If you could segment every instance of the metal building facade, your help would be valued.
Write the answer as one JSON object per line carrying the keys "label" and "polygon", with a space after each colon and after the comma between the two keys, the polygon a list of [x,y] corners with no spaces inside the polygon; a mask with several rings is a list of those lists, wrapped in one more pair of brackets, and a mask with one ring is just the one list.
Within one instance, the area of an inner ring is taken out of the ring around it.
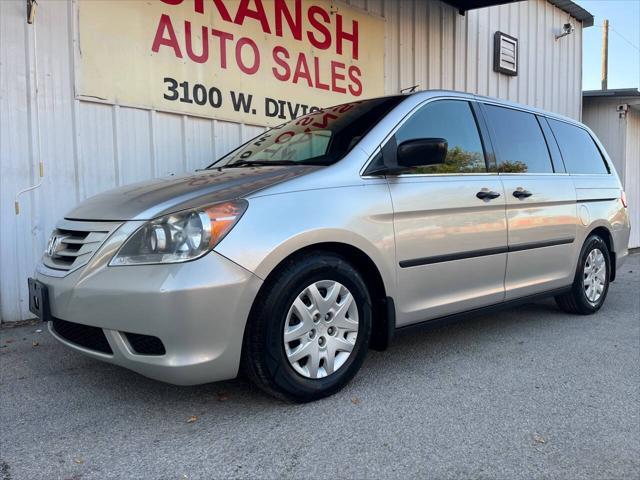
{"label": "metal building facade", "polygon": [[[76,203],[103,190],[144,179],[198,168],[263,130],[263,127],[76,100],[74,88],[74,54],[77,43],[77,2],[70,0],[40,0],[35,25],[27,25],[25,0],[1,0],[0,5],[0,320],[13,321],[29,317],[26,279],[31,273],[57,220]],[[565,11],[544,0],[533,0],[468,11],[463,17],[456,8],[437,0],[350,0],[350,4],[385,19],[384,67],[386,93],[395,93],[406,87],[455,89],[508,99],[579,118],[581,109],[582,24]],[[519,75],[512,77],[493,72],[493,35],[499,30],[519,39]],[[39,182],[39,160],[44,161],[45,175],[41,186],[21,197],[21,214],[14,213],[14,197],[19,190]],[[575,25],[574,34],[555,39],[566,22]]]}
{"label": "metal building facade", "polygon": [[584,92],[583,122],[594,131],[605,147],[616,168],[624,187],[627,198],[631,220],[631,233],[629,241],[629,248],[640,248],[640,92],[636,88],[626,90]]}

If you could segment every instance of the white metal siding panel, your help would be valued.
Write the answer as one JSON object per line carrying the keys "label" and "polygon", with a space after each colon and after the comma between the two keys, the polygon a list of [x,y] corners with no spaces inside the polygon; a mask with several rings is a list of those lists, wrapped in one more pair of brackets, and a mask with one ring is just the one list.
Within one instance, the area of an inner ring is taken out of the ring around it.
{"label": "white metal siding panel", "polygon": [[[421,89],[435,88],[456,89],[503,98],[544,108],[575,118],[580,118],[581,100],[582,25],[563,11],[543,0],[535,0],[468,11],[465,16],[460,16],[455,8],[436,0],[399,0],[357,0],[349,3],[383,16],[386,21],[385,42],[385,93],[397,93],[400,89],[419,84]],[[519,39],[519,73],[517,77],[510,77],[493,72],[493,35],[498,29]],[[576,27],[575,33],[557,40],[555,36],[568,21]]]}
{"label": "white metal siding panel", "polygon": [[122,185],[144,180],[153,177],[154,172],[153,161],[153,151],[151,131],[151,117],[150,112],[137,109],[120,107],[117,113],[117,137],[119,168],[118,184]]}
{"label": "white metal siding panel", "polygon": [[[455,39],[454,58],[452,70],[453,80],[454,84],[452,89],[459,90],[466,90],[467,64],[466,56],[467,40],[467,24],[464,18],[454,12],[453,16],[454,32]],[[463,68],[458,72],[455,71],[455,65],[459,65]]]}
{"label": "white metal siding panel", "polygon": [[629,211],[631,219],[631,234],[629,245],[632,249],[640,247],[640,112],[632,108],[627,115],[626,148],[626,163],[625,168],[626,172],[625,189],[629,206]]}
{"label": "white metal siding panel", "polygon": [[[449,50],[444,47],[441,42],[443,32],[441,28],[441,10],[444,6],[439,2],[428,2],[427,9],[427,13],[428,53],[427,57],[428,63],[428,76],[425,80],[419,78],[421,89],[425,88],[423,84],[429,89],[436,88],[442,88],[441,73],[441,68],[443,61],[443,57],[449,54]],[[411,27],[402,25],[402,29]],[[413,61],[413,57],[409,56],[409,61]],[[438,55],[431,54],[439,51]],[[395,92],[386,92],[389,93],[397,93]]]}
{"label": "white metal siding panel", "polygon": [[[79,109],[79,155],[82,160],[79,164],[78,172],[81,198],[86,198],[97,194],[105,190],[116,186],[116,165],[114,151],[113,107],[105,105],[82,102]],[[47,173],[51,175],[55,173],[49,168]]]}
{"label": "white metal siding panel", "polygon": [[400,46],[399,35],[399,2],[394,2],[384,1],[383,6],[383,15],[386,19],[385,32],[384,72],[385,83],[385,92],[397,91],[401,88],[399,84]]}
{"label": "white metal siding panel", "polygon": [[629,243],[630,248],[640,248],[640,113],[636,110],[630,109],[625,118],[621,118],[616,110],[616,106],[637,100],[633,98],[627,99],[619,97],[615,98],[599,97],[586,97],[584,101],[583,120],[594,132],[605,147],[609,156],[612,160],[623,185],[627,196],[631,221],[631,235]]}
{"label": "white metal siding panel", "polygon": [[[38,161],[34,88],[33,27],[25,23],[25,0],[0,0],[0,263],[0,320],[9,321],[29,317],[25,284],[56,221],[75,204],[90,195],[109,188],[153,177],[201,167],[264,130],[260,127],[74,100],[74,52],[75,3],[65,0],[40,0],[37,14],[40,122],[42,134],[42,157],[45,162],[45,180],[41,188],[22,197],[20,217],[13,214],[13,198],[18,190],[37,182]],[[558,41],[553,37],[569,19],[568,15],[543,0],[537,0],[470,11],[463,17],[452,7],[435,0],[352,0],[349,4],[385,18],[384,84],[386,93],[396,93],[402,88],[418,84],[422,88],[451,88],[527,103],[578,118],[580,114],[582,35],[580,22],[572,20],[577,32]],[[498,29],[519,39],[519,73],[517,77],[509,77],[493,72],[493,34]]]}
{"label": "white metal siding panel", "polygon": [[242,127],[242,136],[241,143],[247,142],[261,133],[265,131],[264,127],[248,125],[244,124]]}
{"label": "white metal siding panel", "polygon": [[[547,109],[579,119],[581,106],[582,25],[565,12],[543,0],[535,0],[468,11],[465,16],[458,15],[455,8],[436,0],[375,0],[347,2],[384,17],[386,21],[385,42],[385,90],[387,94],[396,93],[401,89],[417,84],[423,89],[443,88],[463,90],[484,95],[494,96]],[[498,29],[519,39],[519,73],[515,78],[493,72],[493,35]],[[575,33],[556,40],[555,35],[561,32],[562,24],[571,22],[576,28]]]}
{"label": "white metal siding panel", "polygon": [[185,170],[184,161],[185,147],[184,134],[182,126],[182,116],[173,114],[159,112],[154,115],[153,129],[154,133],[155,157],[155,176],[164,176],[181,171]]}
{"label": "white metal siding panel", "polygon": [[398,2],[399,15],[398,19],[399,25],[399,45],[400,59],[399,84],[402,88],[414,85],[414,68],[415,64],[408,57],[413,58],[414,44],[414,39],[413,34],[414,28],[402,28],[408,26],[413,27],[414,15],[413,16],[414,6],[414,2]]}
{"label": "white metal siding panel", "polygon": [[[32,241],[29,234],[32,213],[30,204],[25,204],[21,218],[16,218],[13,211],[13,200],[11,196],[17,190],[13,187],[17,179],[31,179],[33,174],[31,127],[33,120],[33,111],[28,94],[30,86],[30,63],[25,54],[26,24],[14,21],[17,15],[24,10],[24,3],[0,2],[0,161],[0,260],[0,303],[5,313],[3,317],[12,320],[20,319],[19,299],[20,283],[27,273],[27,261],[21,259],[18,255],[30,255]],[[19,251],[17,231],[22,233],[27,232],[27,238],[22,240]]]}
{"label": "white metal siding panel", "polygon": [[382,17],[383,15],[383,6],[384,0],[366,0],[366,3],[365,3],[367,11],[378,16]]}
{"label": "white metal siding panel", "polygon": [[223,121],[214,121],[214,149],[215,153],[214,157],[219,157],[231,150],[238,145],[242,143],[242,138],[241,125],[235,123]]}
{"label": "white metal siding panel", "polygon": [[414,12],[415,16],[412,23],[413,27],[414,63],[414,78],[412,78],[412,85],[416,85],[419,81],[418,79],[425,79],[428,75],[429,64],[428,45],[429,25],[424,21],[416,21],[416,19],[426,19],[429,5],[427,2],[416,2]]}
{"label": "white metal siding panel", "polygon": [[214,158],[214,135],[212,122],[210,120],[192,117],[185,117],[186,122],[186,152],[187,164],[186,169],[191,171],[206,166],[212,162]]}
{"label": "white metal siding panel", "polygon": [[626,123],[626,119],[621,119],[616,111],[616,105],[624,102],[617,99],[605,98],[585,98],[583,114],[583,122],[591,128],[605,147],[609,156],[613,162],[617,172],[624,184],[626,176],[625,161],[625,145]]}
{"label": "white metal siding panel", "polygon": [[465,54],[463,62],[465,71],[465,83],[463,87],[463,91],[468,91],[472,85],[478,86],[478,61],[476,61],[479,48],[479,25],[477,21],[471,21],[471,16],[475,12],[469,12],[465,17],[464,23],[466,31],[466,37]]}

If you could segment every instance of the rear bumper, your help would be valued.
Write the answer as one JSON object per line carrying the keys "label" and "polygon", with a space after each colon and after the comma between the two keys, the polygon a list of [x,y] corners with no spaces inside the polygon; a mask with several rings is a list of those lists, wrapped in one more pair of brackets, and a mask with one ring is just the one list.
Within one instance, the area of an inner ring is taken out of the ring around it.
{"label": "rear bumper", "polygon": [[[174,384],[191,385],[234,378],[238,371],[244,330],[251,306],[262,282],[257,276],[213,251],[202,258],[182,264],[111,267],[104,265],[96,269],[84,269],[61,278],[51,277],[39,272],[35,277],[48,286],[51,316],[59,319],[102,329],[110,347],[111,353],[84,347],[60,335],[49,321],[49,329],[53,336],[62,343],[88,356],[122,366],[152,378]],[[158,337],[167,351],[162,355],[140,355],[134,350],[125,332]]]}

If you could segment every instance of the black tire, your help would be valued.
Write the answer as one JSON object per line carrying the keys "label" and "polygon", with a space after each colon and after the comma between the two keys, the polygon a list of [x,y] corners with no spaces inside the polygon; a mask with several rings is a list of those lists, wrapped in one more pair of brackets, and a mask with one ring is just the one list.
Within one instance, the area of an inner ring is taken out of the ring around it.
{"label": "black tire", "polygon": [[[585,315],[593,314],[599,310],[605,301],[608,291],[610,280],[611,271],[610,258],[610,253],[606,244],[602,238],[596,235],[592,235],[587,238],[584,244],[581,251],[572,287],[570,291],[564,294],[555,297],[557,305],[564,311],[569,313]],[[604,257],[606,272],[602,293],[595,303],[589,300],[586,293],[584,283],[585,267],[590,253],[596,249],[600,250]]]}
{"label": "black tire", "polygon": [[[301,403],[316,400],[336,393],[352,379],[361,366],[367,353],[372,324],[372,304],[368,289],[361,275],[343,256],[330,252],[315,252],[289,260],[278,269],[261,291],[252,309],[245,332],[242,356],[242,370],[253,383],[266,392],[284,400]],[[309,285],[324,280],[338,281],[350,291],[358,309],[358,330],[353,349],[344,364],[333,373],[323,378],[307,378],[295,371],[286,356],[283,335],[287,314],[296,297]]]}

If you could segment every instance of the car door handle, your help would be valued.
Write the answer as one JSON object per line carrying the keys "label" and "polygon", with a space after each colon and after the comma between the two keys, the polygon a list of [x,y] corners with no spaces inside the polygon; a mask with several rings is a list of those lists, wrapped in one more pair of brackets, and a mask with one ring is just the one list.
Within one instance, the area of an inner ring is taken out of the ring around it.
{"label": "car door handle", "polygon": [[483,200],[488,199],[494,199],[500,196],[500,193],[494,191],[484,190],[480,190],[476,195],[476,197]]}
{"label": "car door handle", "polygon": [[527,198],[528,197],[532,196],[532,194],[530,191],[522,189],[518,189],[513,192],[513,196],[519,199]]}

